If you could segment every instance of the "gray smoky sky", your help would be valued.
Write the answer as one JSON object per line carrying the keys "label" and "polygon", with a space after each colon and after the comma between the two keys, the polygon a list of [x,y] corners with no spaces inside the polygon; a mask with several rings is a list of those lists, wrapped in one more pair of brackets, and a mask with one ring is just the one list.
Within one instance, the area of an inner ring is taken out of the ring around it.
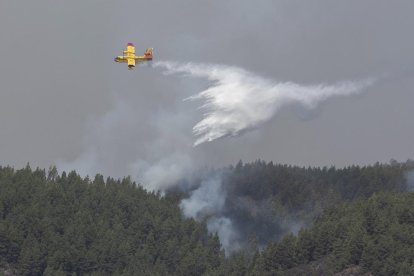
{"label": "gray smoky sky", "polygon": [[[0,164],[20,167],[29,162],[33,166],[47,167],[58,163],[67,169],[98,171],[115,177],[141,172],[147,180],[164,181],[161,173],[166,171],[178,177],[182,171],[195,165],[219,166],[258,159],[305,166],[367,164],[378,161],[403,160],[414,157],[414,92],[414,38],[412,34],[414,1],[359,0],[339,1],[269,1],[164,1],[42,0],[32,1],[0,0]],[[272,80],[308,85],[374,78],[376,82],[359,95],[329,99],[315,109],[309,110],[294,106],[284,108],[274,117],[255,130],[236,137],[228,137],[194,147],[192,128],[203,116],[198,108],[200,103],[183,100],[206,88],[207,81],[162,74],[160,69],[143,66],[129,72],[124,64],[113,63],[113,57],[120,54],[127,42],[134,42],[138,53],[149,47],[155,47],[155,59],[183,62],[222,64],[240,67]]]}

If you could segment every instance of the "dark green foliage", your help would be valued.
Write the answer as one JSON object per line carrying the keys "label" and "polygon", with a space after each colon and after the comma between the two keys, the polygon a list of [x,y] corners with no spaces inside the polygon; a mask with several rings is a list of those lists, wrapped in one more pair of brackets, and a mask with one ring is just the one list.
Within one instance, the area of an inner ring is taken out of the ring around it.
{"label": "dark green foliage", "polygon": [[411,275],[414,271],[414,193],[401,194],[389,193],[381,193],[364,200],[359,200],[352,203],[341,204],[335,208],[326,211],[319,217],[311,228],[301,231],[297,237],[287,236],[279,242],[269,245],[256,260],[254,269],[250,272],[274,275],[278,273],[289,275],[296,266],[311,264],[316,261],[320,264],[327,263],[327,271],[340,271],[348,267],[360,267],[377,275]]}
{"label": "dark green foliage", "polygon": [[[400,192],[406,190],[405,173],[414,169],[414,161],[409,161],[402,163],[392,161],[388,164],[381,164],[377,163],[371,166],[354,166],[338,169],[334,167],[326,168],[309,168],[269,163],[260,160],[255,162],[244,164],[240,161],[236,166],[219,170],[222,177],[222,186],[226,193],[226,200],[225,205],[220,215],[228,217],[238,230],[239,244],[246,246],[246,242],[251,235],[255,235],[259,246],[264,247],[270,242],[275,241],[292,232],[296,234],[301,227],[311,224],[322,211],[344,201],[350,201],[361,198],[367,198],[376,192],[385,191]],[[326,248],[318,248],[314,256],[323,255],[332,245],[326,244]],[[321,242],[326,242],[322,239],[331,233],[322,233]]]}
{"label": "dark green foliage", "polygon": [[[92,180],[82,178],[74,172],[58,174],[54,167],[47,173],[43,170],[31,170],[29,166],[17,171],[9,167],[0,167],[0,273],[6,269],[24,275],[249,275],[328,275],[346,269],[371,272],[375,275],[411,275],[414,271],[414,194],[398,194],[406,189],[405,172],[414,169],[414,162],[380,164],[364,167],[354,166],[341,169],[331,168],[301,168],[258,161],[250,164],[239,163],[235,166],[221,170],[223,188],[227,196],[222,215],[231,218],[245,249],[225,258],[217,236],[208,234],[205,225],[183,217],[177,205],[185,195],[179,188],[162,197],[158,193],[148,192],[128,178],[116,180],[98,175]],[[299,231],[301,225],[314,225]],[[192,184],[185,187],[197,187]],[[264,248],[260,253],[258,247]]]}
{"label": "dark green foliage", "polygon": [[239,163],[234,167],[230,167],[225,175],[224,184],[228,190],[231,197],[244,196],[248,197],[255,201],[260,201],[271,198],[274,206],[284,209],[280,211],[300,214],[304,211],[322,209],[345,200],[370,197],[374,192],[385,191],[406,191],[405,172],[414,169],[414,161],[408,161],[404,163],[399,163],[392,161],[388,164],[378,164],[364,167],[352,166],[341,169],[332,168],[306,168],[262,162],[260,160],[253,163],[245,164]]}
{"label": "dark green foliage", "polygon": [[59,176],[53,167],[47,175],[44,170],[31,170],[29,166],[17,172],[8,167],[0,169],[0,268],[9,265],[16,268],[19,273],[26,275],[65,275],[69,274],[81,275],[85,274],[106,275],[114,274],[119,275],[199,275],[210,269],[219,266],[223,254],[217,237],[208,234],[205,226],[192,220],[183,218],[177,205],[155,193],[149,193],[126,178],[120,181],[109,178],[105,181],[102,176],[97,175],[93,181],[83,179],[74,172]]}

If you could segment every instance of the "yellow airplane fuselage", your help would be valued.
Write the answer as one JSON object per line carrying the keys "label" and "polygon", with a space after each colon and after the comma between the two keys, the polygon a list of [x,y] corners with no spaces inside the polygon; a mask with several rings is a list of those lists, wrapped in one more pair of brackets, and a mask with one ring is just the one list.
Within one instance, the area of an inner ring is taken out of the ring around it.
{"label": "yellow airplane fuselage", "polygon": [[153,48],[148,48],[145,52],[143,56],[136,56],[135,53],[135,47],[132,43],[128,43],[127,47],[123,52],[123,56],[118,56],[115,58],[115,62],[123,63],[127,63],[129,69],[133,69],[135,66],[137,61],[138,62],[152,61],[152,56]]}

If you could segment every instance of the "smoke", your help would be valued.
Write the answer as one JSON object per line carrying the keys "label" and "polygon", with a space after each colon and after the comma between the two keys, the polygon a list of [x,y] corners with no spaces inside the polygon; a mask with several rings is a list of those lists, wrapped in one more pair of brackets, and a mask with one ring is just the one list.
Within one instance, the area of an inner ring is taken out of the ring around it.
{"label": "smoke", "polygon": [[165,74],[183,74],[190,77],[204,78],[211,82],[206,89],[188,98],[187,100],[205,100],[201,108],[206,111],[204,118],[193,127],[193,132],[196,137],[195,146],[227,136],[235,136],[246,130],[255,128],[272,118],[281,107],[297,102],[307,108],[315,108],[317,104],[332,96],[344,96],[358,93],[373,82],[373,80],[366,80],[353,82],[349,81],[330,85],[323,84],[308,86],[304,86],[290,82],[278,82],[264,78],[241,68],[223,65],[167,62],[156,62],[153,66],[163,68]]}
{"label": "smoke", "polygon": [[261,248],[265,247],[270,241],[278,240],[287,233],[292,233],[297,234],[301,228],[305,225],[304,221],[287,217],[285,213],[280,213],[272,203],[271,197],[267,198],[255,199],[247,195],[238,194],[234,189],[234,180],[230,180],[236,173],[233,169],[229,168],[217,172],[213,172],[206,176],[195,189],[190,192],[188,198],[183,199],[179,205],[185,217],[189,218],[193,218],[201,222],[205,222],[210,233],[216,233],[227,256],[244,248],[251,248],[251,239],[254,238],[257,246]]}
{"label": "smoke", "polygon": [[225,209],[227,195],[226,190],[223,188],[221,175],[216,174],[201,182],[200,186],[195,190],[190,193],[190,197],[182,200],[179,207],[181,208],[185,217],[190,218],[194,218],[199,221],[205,221],[209,232],[217,234],[224,249],[227,254],[236,251],[241,247],[237,230],[234,227],[231,219],[222,214]]}
{"label": "smoke", "polygon": [[224,249],[226,254],[230,254],[239,250],[243,246],[240,242],[240,237],[237,230],[234,226],[232,220],[229,218],[224,216],[220,217],[214,217],[210,218],[207,222],[207,228],[209,232],[213,233],[217,233],[221,244]]}
{"label": "smoke", "polygon": [[410,192],[414,192],[414,171],[411,171],[407,172],[405,176],[406,180],[407,191]]}
{"label": "smoke", "polygon": [[192,147],[191,142],[191,137],[187,137],[184,130],[192,123],[187,122],[183,114],[170,112],[165,110],[152,115],[144,114],[133,95],[127,98],[117,95],[110,110],[103,115],[89,120],[86,124],[82,152],[72,160],[56,160],[57,168],[61,171],[68,171],[75,170],[82,176],[93,176],[99,173],[109,177],[121,178],[129,175],[148,190],[164,192],[181,180],[187,177],[198,164],[191,156]]}
{"label": "smoke", "polygon": [[216,176],[202,182],[199,188],[191,192],[190,198],[182,200],[180,206],[183,210],[184,215],[188,217],[192,217],[200,220],[207,216],[219,211],[223,209],[225,201],[226,194],[222,187],[221,182],[221,178],[218,176]]}
{"label": "smoke", "polygon": [[[243,132],[256,128],[273,117],[285,105],[298,103],[307,108],[314,108],[322,101],[333,96],[343,96],[358,93],[365,87],[371,84],[371,80],[352,82],[344,82],[333,85],[321,85],[304,86],[289,82],[278,82],[264,78],[238,67],[221,65],[165,62],[155,62],[154,66],[162,69],[164,74],[179,74],[187,77],[204,79],[208,81],[207,89],[180,97],[185,101],[171,102],[165,101],[158,106],[153,102],[147,107],[139,104],[140,100],[139,95],[145,93],[126,93],[130,88],[115,92],[112,108],[105,114],[89,120],[86,126],[82,152],[72,160],[58,160],[57,167],[61,170],[75,170],[83,176],[99,173],[114,177],[130,176],[148,190],[165,192],[171,188],[179,186],[180,190],[190,191],[189,196],[181,201],[180,206],[184,216],[206,222],[208,230],[218,234],[223,247],[228,254],[245,246],[247,237],[253,233],[259,233],[259,244],[278,237],[282,233],[294,231],[301,222],[283,222],[272,212],[268,202],[253,202],[241,197],[236,197],[224,186],[222,174],[198,175],[202,180],[198,185],[191,176],[202,166],[206,165],[202,148],[194,146],[223,137],[239,135]],[[201,122],[195,121],[197,108],[188,108],[190,102],[196,100],[203,101],[200,109],[204,112]],[[177,97],[169,93],[169,100]],[[191,126],[196,140],[191,135]]]}

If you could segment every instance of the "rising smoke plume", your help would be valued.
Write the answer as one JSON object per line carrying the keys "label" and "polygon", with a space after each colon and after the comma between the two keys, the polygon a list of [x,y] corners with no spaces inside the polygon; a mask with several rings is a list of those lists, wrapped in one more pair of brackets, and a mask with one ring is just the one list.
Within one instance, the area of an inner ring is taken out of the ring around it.
{"label": "rising smoke plume", "polygon": [[317,104],[330,97],[337,96],[344,96],[359,93],[362,89],[371,84],[373,80],[368,80],[353,82],[343,82],[332,85],[321,84],[309,86],[304,86],[290,82],[278,82],[264,78],[253,73],[237,67],[211,64],[200,64],[190,63],[184,64],[172,62],[156,62],[154,66],[163,68],[165,74],[178,74],[182,73],[186,76],[193,77],[205,78],[211,82],[208,88],[188,98],[190,100],[203,100],[204,104],[200,107],[206,111],[204,118],[193,127],[193,132],[197,138],[194,144],[195,146],[205,142],[212,141],[225,136],[235,136],[246,130],[252,129],[272,118],[281,107],[293,103],[298,103],[308,108],[315,108]]}
{"label": "rising smoke plume", "polygon": [[217,233],[223,248],[225,249],[226,253],[231,253],[238,250],[241,246],[240,240],[237,229],[234,228],[231,218],[225,216],[222,212],[226,209],[225,205],[227,199],[227,195],[222,183],[221,175],[217,174],[213,174],[207,180],[202,181],[199,187],[190,193],[190,197],[182,200],[180,206],[183,212],[184,216],[194,218],[199,221],[206,221],[208,230],[212,233]]}
{"label": "rising smoke plume", "polygon": [[213,172],[198,184],[189,194],[188,198],[183,199],[179,205],[185,217],[190,218],[205,222],[210,233],[216,233],[227,256],[240,250],[251,246],[251,239],[255,239],[256,244],[259,248],[263,248],[271,241],[277,240],[286,234],[291,233],[297,234],[304,225],[306,223],[296,218],[288,218],[275,208],[270,198],[254,199],[248,196],[238,194],[230,187],[236,183],[232,183],[224,175],[232,175],[235,173],[232,168],[221,169],[221,172]]}

